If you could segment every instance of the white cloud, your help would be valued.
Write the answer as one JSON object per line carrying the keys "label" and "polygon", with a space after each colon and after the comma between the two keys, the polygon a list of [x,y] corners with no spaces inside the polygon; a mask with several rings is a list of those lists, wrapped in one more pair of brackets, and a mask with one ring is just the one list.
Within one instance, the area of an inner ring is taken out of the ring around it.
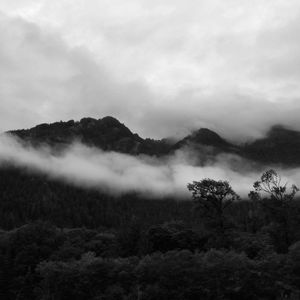
{"label": "white cloud", "polygon": [[1,44],[0,55],[1,68],[0,72],[1,130],[32,126],[38,123],[85,116],[101,117],[108,114],[118,117],[130,127],[145,136],[161,137],[183,132],[195,126],[205,126],[215,129],[230,138],[259,136],[271,125],[279,122],[300,129],[300,124],[298,119],[300,90],[299,86],[300,38],[300,1],[268,0],[242,1],[232,0],[226,1],[216,0],[190,1],[168,0],[159,1],[139,0],[89,0],[33,1],[1,0],[0,5],[0,40]]}
{"label": "white cloud", "polygon": [[[175,155],[161,159],[145,156],[134,157],[129,155],[113,152],[104,152],[95,148],[90,148],[80,144],[71,145],[65,152],[55,156],[48,148],[35,149],[28,146],[24,147],[20,142],[4,134],[0,138],[0,165],[4,162],[9,162],[13,164],[43,173],[52,178],[63,180],[74,185],[103,190],[117,195],[134,191],[147,196],[164,197],[162,196],[185,197],[190,196],[186,186],[192,181],[207,178],[218,180],[228,180],[236,192],[245,198],[252,188],[252,183],[259,178],[260,172],[254,170],[248,162],[237,156],[224,154],[219,155],[215,161],[200,167],[196,165],[189,153],[179,151]],[[299,169],[277,170],[289,184],[300,182]]]}

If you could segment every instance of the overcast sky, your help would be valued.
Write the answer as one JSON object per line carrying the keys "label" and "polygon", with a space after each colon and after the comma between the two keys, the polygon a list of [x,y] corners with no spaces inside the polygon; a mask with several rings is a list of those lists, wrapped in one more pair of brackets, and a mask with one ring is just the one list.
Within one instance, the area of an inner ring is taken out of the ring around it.
{"label": "overcast sky", "polygon": [[32,127],[38,123],[81,118],[87,116],[99,118],[109,115],[117,117],[131,129],[144,137],[162,137],[187,133],[191,128],[206,127],[213,129],[231,139],[262,136],[270,125],[278,123],[300,129],[300,0],[159,0],[4,0],[0,0],[0,130]]}

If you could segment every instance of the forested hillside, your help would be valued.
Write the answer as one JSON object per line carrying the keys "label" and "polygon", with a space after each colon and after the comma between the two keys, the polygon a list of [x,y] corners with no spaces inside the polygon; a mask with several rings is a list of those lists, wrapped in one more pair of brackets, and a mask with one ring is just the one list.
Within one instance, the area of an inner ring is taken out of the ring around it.
{"label": "forested hillside", "polygon": [[[146,199],[136,194],[128,194],[118,198],[106,195],[97,190],[88,190],[52,180],[43,175],[10,166],[1,168],[0,193],[0,225],[2,229],[0,235],[0,299],[154,299],[298,299],[300,282],[300,218],[300,204],[291,191],[287,189],[261,199],[258,182],[249,199],[240,199],[230,190],[224,199],[212,197],[228,186],[212,181],[190,183],[191,197],[182,201],[171,199]],[[214,191],[207,199],[199,187],[212,187]]]}
{"label": "forested hillside", "polygon": [[[3,158],[0,171],[0,298],[10,300],[20,299],[65,300],[71,299],[112,300],[138,300],[251,299],[300,299],[300,205],[297,187],[281,181],[281,176],[271,169],[263,174],[249,189],[249,196],[241,199],[227,181],[218,181],[208,178],[194,178],[201,181],[186,182],[188,195],[180,197],[174,192],[165,197],[145,192],[132,192],[128,189],[114,194],[115,181],[109,192],[103,186],[76,184],[43,170],[45,159],[35,168]],[[284,168],[298,165],[299,133],[279,126],[272,128],[265,138],[243,145],[230,143],[214,132],[208,129],[197,130],[180,141],[144,139],[133,133],[123,124],[111,117],[100,119],[85,118],[77,122],[72,121],[38,125],[32,129],[11,131],[11,135],[18,138],[23,147],[11,148],[13,152],[27,151],[27,159],[33,153],[35,158],[46,157],[51,162],[64,153],[72,143],[77,142],[87,146],[101,149],[97,155],[113,151],[128,154],[132,157],[146,154],[149,162],[155,156],[151,166],[143,163],[142,167],[158,167],[164,164],[166,155],[170,157],[178,151],[190,151],[195,156],[195,161],[204,165],[220,154],[231,154],[256,164],[261,170],[265,165],[280,166]],[[80,172],[81,161],[77,159],[71,162],[79,164],[73,171]],[[33,152],[44,146],[53,152]],[[119,159],[128,159],[128,155]]]}
{"label": "forested hillside", "polygon": [[157,140],[148,138],[144,139],[137,134],[132,133],[126,126],[113,117],[105,117],[101,119],[84,118],[79,121],[56,122],[51,124],[41,124],[29,129],[10,131],[9,133],[20,138],[22,140],[35,146],[40,145],[48,145],[58,150],[63,149],[73,142],[80,142],[88,146],[94,146],[106,151],[115,151],[134,155],[143,154],[161,156],[174,153],[174,151],[181,149],[186,150],[192,150],[194,155],[201,161],[206,157],[207,153],[204,149],[209,150],[210,158],[220,153],[228,153],[235,154],[262,164],[270,164],[279,165],[284,167],[299,166],[300,162],[299,154],[300,150],[300,132],[286,128],[282,126],[274,126],[269,130],[264,138],[258,139],[245,144],[235,143],[230,143],[216,133],[208,129],[204,128],[194,131],[189,135],[176,142],[171,139],[167,139]]}

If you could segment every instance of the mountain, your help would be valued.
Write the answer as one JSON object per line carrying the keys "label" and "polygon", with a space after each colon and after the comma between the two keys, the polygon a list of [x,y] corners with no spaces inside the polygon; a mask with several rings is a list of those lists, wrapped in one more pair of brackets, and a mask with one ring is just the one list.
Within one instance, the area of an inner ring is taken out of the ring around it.
{"label": "mountain", "polygon": [[173,143],[166,139],[159,140],[144,138],[133,132],[123,124],[113,117],[108,116],[101,119],[84,118],[79,121],[56,122],[51,124],[40,124],[30,129],[26,129],[11,131],[9,133],[18,137],[24,141],[35,146],[39,145],[46,144],[59,149],[67,146],[74,141],[78,141],[89,146],[97,147],[105,151],[115,151],[134,155],[143,154],[159,156],[170,154],[180,149],[187,149],[192,150],[194,155],[198,156],[202,161],[213,157],[220,153],[228,153],[237,154],[245,158],[264,164],[280,164],[284,166],[300,166],[300,132],[277,125],[272,127],[265,137],[243,145],[236,145],[229,142],[213,131],[206,128],[202,128],[193,132],[176,143]]}
{"label": "mountain", "polygon": [[114,151],[136,155],[142,153],[151,155],[167,153],[169,149],[167,141],[161,140],[143,139],[137,134],[132,133],[127,127],[116,119],[110,116],[108,116],[98,120],[93,118],[83,118],[79,121],[76,122],[72,120],[65,122],[57,122],[50,124],[40,124],[30,129],[26,129],[11,131],[9,133],[18,137],[24,141],[36,146],[44,144],[61,149],[67,146],[71,143],[77,141],[89,146],[97,147],[105,151]]}
{"label": "mountain", "polygon": [[179,149],[185,147],[191,147],[196,148],[200,146],[206,146],[211,147],[219,151],[220,152],[230,152],[234,150],[235,146],[227,141],[221,137],[216,133],[206,128],[202,128],[198,130],[193,132],[189,135],[184,138],[173,146],[174,149]]}
{"label": "mountain", "polygon": [[275,164],[279,163],[284,165],[293,166],[300,166],[300,131],[291,130],[279,125],[276,125],[271,128],[265,137],[248,144],[242,149],[244,156],[250,159],[261,162],[266,162],[271,164]]}

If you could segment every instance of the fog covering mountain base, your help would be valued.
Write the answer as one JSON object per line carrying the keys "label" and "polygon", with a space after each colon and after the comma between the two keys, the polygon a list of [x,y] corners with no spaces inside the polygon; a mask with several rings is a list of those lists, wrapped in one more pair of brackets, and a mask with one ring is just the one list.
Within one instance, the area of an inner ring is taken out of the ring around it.
{"label": "fog covering mountain base", "polygon": [[[16,138],[4,133],[0,138],[0,164],[8,163],[37,172],[41,172],[52,178],[59,179],[78,186],[97,189],[114,195],[118,195],[131,192],[136,192],[146,196],[159,198],[167,196],[173,196],[177,198],[187,198],[189,194],[186,187],[188,182],[205,178],[210,178],[218,180],[228,180],[236,192],[245,197],[251,188],[253,183],[260,176],[260,170],[255,170],[250,162],[234,154],[221,153],[215,156],[214,160],[208,161],[202,166],[197,165],[193,152],[183,148],[161,158],[144,155],[133,156],[112,151],[106,152],[95,147],[90,147],[77,142],[71,144],[62,151],[56,152],[48,146],[33,147]],[[297,184],[300,180],[300,173],[298,168],[291,168],[278,171],[287,182]]]}

